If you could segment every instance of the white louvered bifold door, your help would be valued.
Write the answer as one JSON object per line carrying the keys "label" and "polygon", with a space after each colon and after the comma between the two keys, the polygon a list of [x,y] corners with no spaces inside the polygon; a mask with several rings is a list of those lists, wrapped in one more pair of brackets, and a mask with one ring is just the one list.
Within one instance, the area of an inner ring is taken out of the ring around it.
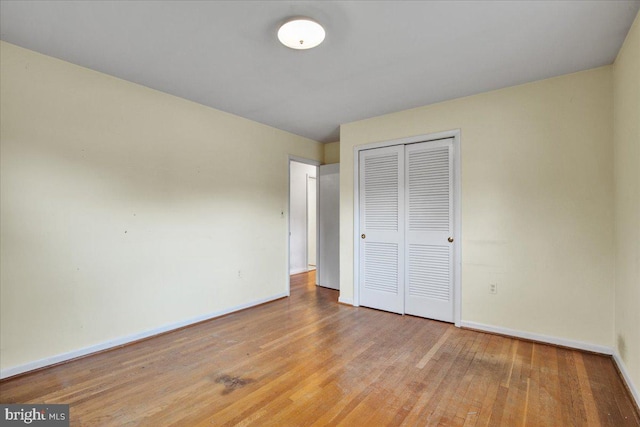
{"label": "white louvered bifold door", "polygon": [[453,306],[453,244],[447,240],[453,236],[453,139],[442,140],[407,145],[405,151],[406,185],[405,212],[406,225],[405,240],[405,313],[450,322],[454,321]]}
{"label": "white louvered bifold door", "polygon": [[360,305],[403,314],[404,306],[404,246],[403,242],[404,226],[404,146],[395,146],[377,149],[361,151],[359,160],[360,246],[359,274],[360,286]]}

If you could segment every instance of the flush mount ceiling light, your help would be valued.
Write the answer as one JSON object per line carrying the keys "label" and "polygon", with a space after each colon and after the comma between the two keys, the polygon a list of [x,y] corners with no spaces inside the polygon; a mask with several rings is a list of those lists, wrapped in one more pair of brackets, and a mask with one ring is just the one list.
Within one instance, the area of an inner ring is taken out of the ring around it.
{"label": "flush mount ceiling light", "polygon": [[300,50],[313,48],[321,44],[325,37],[325,30],[318,22],[306,17],[297,17],[289,20],[280,27],[278,31],[278,38],[281,43],[290,48]]}

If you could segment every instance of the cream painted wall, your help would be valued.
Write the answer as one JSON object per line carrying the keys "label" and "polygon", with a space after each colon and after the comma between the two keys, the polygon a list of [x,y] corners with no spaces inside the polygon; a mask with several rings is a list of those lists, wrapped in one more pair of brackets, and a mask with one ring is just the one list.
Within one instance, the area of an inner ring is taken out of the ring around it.
{"label": "cream painted wall", "polygon": [[322,161],[323,144],[4,43],[0,44],[1,197],[0,358],[2,371],[121,337],[287,293],[287,176],[289,154]]}
{"label": "cream painted wall", "polygon": [[616,276],[615,299],[615,345],[636,388],[636,399],[639,399],[640,383],[640,15],[639,13],[613,66],[614,114],[615,216],[615,272]]}
{"label": "cream painted wall", "polygon": [[331,164],[340,162],[340,142],[338,141],[336,142],[328,143],[324,144],[324,164]]}
{"label": "cream painted wall", "polygon": [[[351,123],[341,126],[340,155],[341,301],[353,299],[353,201],[354,146],[456,129],[461,129],[462,216],[462,320],[612,348],[613,342],[613,228],[612,89],[611,66],[587,71]],[[490,280],[498,280],[498,294],[487,292]]]}

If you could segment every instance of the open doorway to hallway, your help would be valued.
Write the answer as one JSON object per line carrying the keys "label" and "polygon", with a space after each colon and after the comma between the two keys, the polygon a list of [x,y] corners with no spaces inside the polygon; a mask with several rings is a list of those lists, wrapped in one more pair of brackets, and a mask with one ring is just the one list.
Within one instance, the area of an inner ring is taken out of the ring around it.
{"label": "open doorway to hallway", "polygon": [[289,225],[289,274],[296,274],[316,269],[317,237],[317,166],[293,160],[290,160],[290,175]]}

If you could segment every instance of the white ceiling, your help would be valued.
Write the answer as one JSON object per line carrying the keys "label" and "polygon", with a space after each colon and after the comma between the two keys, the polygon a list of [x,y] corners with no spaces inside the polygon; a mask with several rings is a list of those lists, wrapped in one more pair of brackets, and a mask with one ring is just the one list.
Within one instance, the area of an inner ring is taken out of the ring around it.
{"label": "white ceiling", "polygon": [[[640,1],[226,1],[0,1],[0,33],[2,40],[33,50],[323,142],[338,141],[340,124],[378,115],[555,76],[612,63],[640,7]],[[296,51],[280,45],[275,36],[280,22],[293,15],[306,15],[319,21],[328,32],[324,44],[310,51]]]}

